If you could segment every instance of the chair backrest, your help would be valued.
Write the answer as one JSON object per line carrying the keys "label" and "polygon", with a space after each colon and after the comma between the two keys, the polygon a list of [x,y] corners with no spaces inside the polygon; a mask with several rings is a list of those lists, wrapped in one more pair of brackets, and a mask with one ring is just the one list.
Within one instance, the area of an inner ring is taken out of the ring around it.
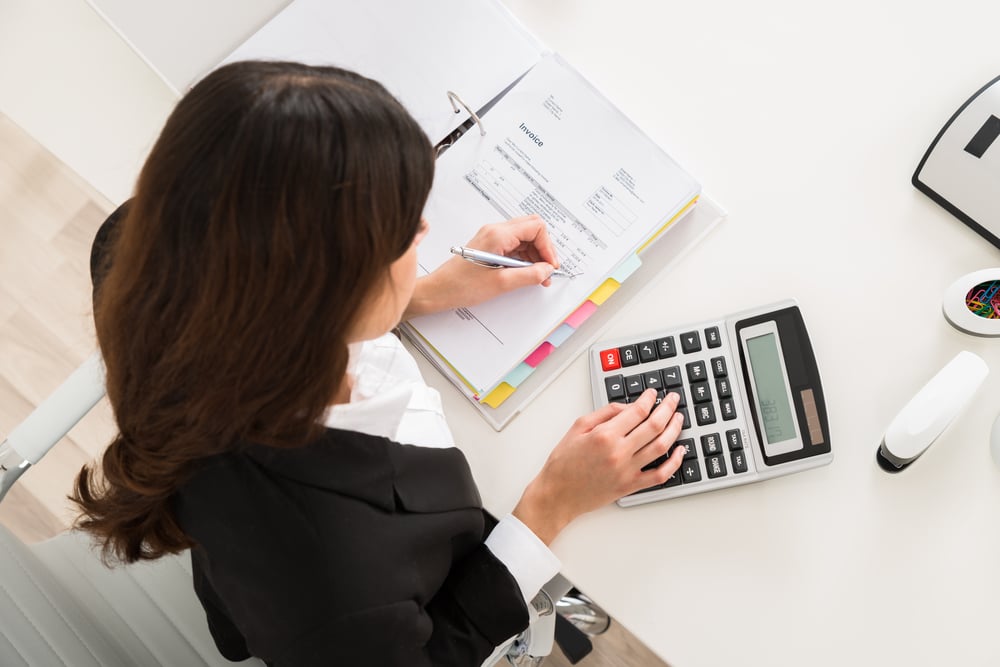
{"label": "chair backrest", "polygon": [[[193,591],[189,556],[185,554],[132,565],[112,568],[104,567],[86,535],[71,531],[35,545],[25,545],[0,526],[0,655],[4,666],[129,667],[146,666],[221,667],[234,664],[220,656],[208,631],[206,616]],[[241,664],[264,665],[253,658]]]}
{"label": "chair backrest", "polygon": [[[73,530],[29,547],[0,525],[0,663],[4,665],[86,667],[221,667],[234,664],[220,656],[210,635],[204,611],[193,592],[189,554],[113,568],[104,567],[86,535]],[[12,431],[0,447],[0,498],[29,466],[38,462],[104,395],[103,363],[96,351],[51,395]],[[264,665],[253,658],[241,664]]]}

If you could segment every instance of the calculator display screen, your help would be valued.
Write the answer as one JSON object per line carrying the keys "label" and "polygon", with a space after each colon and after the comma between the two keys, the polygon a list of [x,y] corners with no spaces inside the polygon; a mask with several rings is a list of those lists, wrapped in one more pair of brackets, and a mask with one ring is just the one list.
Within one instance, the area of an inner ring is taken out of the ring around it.
{"label": "calculator display screen", "polygon": [[750,361],[763,429],[769,444],[783,442],[797,437],[794,417],[788,398],[784,374],[780,358],[775,334],[768,334],[746,339],[746,348]]}

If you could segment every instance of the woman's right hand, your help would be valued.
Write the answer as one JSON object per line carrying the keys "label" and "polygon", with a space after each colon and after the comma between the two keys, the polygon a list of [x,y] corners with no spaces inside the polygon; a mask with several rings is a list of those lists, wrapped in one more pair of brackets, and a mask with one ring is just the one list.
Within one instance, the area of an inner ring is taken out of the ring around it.
{"label": "woman's right hand", "polygon": [[683,416],[676,411],[678,396],[671,392],[651,413],[657,393],[650,389],[629,405],[613,403],[578,419],[554,449],[538,475],[527,487],[513,514],[548,545],[572,519],[638,490],[663,483],[680,468],[685,449],[679,446],[667,460],[658,467],[643,472],[642,468],[667,452],[675,442],[683,426]]}
{"label": "woman's right hand", "polygon": [[411,300],[403,314],[403,320],[427,314],[476,305],[517,289],[535,285],[550,286],[552,273],[559,265],[554,244],[548,233],[545,221],[539,215],[530,215],[501,222],[484,225],[466,245],[476,249],[535,262],[532,266],[499,270],[482,267],[456,256],[450,258],[431,273],[418,279]]}

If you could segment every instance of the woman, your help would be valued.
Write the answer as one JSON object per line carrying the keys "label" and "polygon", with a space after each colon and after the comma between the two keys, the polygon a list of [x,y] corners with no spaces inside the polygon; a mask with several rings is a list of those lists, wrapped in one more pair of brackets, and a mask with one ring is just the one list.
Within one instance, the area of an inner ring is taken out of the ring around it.
{"label": "woman", "polygon": [[425,278],[416,279],[416,249],[428,226],[420,217],[433,176],[432,148],[417,124],[379,84],[347,71],[287,63],[243,62],[223,67],[203,79],[178,103],[141,172],[133,201],[110,218],[94,242],[95,320],[107,371],[107,388],[120,432],[108,447],[98,470],[82,469],[74,497],[83,512],[79,525],[97,536],[107,557],[129,563],[191,548],[196,588],[218,648],[230,660],[258,656],[273,665],[475,665],[528,624],[527,603],[560,566],[546,547],[574,517],[633,491],[665,481],[681,464],[680,450],[658,468],[640,469],[667,452],[682,426],[670,396],[655,408],[651,391],[629,406],[613,404],[576,421],[511,513],[498,524],[483,511],[465,458],[451,444],[437,395],[420,381],[412,360],[388,332],[404,317],[464,306],[514,289],[544,286],[557,262],[542,220],[532,217],[484,227],[469,245],[538,260],[531,268],[490,271],[455,258]]}

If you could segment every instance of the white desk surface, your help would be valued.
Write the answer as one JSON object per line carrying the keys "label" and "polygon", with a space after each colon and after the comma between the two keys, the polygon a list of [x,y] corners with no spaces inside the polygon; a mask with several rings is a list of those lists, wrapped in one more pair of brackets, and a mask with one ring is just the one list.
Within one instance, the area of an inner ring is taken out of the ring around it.
{"label": "white desk surface", "polygon": [[[605,93],[703,182],[705,190],[729,209],[729,218],[679,264],[662,284],[650,285],[608,333],[608,338],[693,322],[792,296],[801,304],[823,377],[835,458],[830,466],[757,484],[625,510],[611,506],[578,520],[554,543],[566,575],[676,667],[739,665],[980,665],[1000,662],[995,629],[1000,612],[1000,471],[988,456],[988,431],[1000,408],[1000,341],[971,338],[952,329],[941,316],[941,294],[954,279],[970,271],[1000,265],[998,251],[911,187],[908,179],[939,128],[968,96],[1000,72],[1000,58],[995,47],[1000,4],[969,0],[934,3],[856,0],[824,5],[783,0],[665,3],[649,0],[590,2],[509,0],[510,8],[545,42],[590,77]],[[469,457],[488,509],[506,513],[575,416],[590,409],[587,361],[582,356],[503,432],[496,434],[449,384],[425,365],[428,380],[440,388],[458,441]],[[874,452],[890,419],[934,372],[962,348],[983,355],[993,370],[972,408],[909,470],[892,477],[875,467]],[[84,171],[83,177],[110,183],[108,193],[127,192],[131,184]],[[135,142],[114,148],[140,158],[146,148]],[[151,134],[163,119],[149,113]]]}

